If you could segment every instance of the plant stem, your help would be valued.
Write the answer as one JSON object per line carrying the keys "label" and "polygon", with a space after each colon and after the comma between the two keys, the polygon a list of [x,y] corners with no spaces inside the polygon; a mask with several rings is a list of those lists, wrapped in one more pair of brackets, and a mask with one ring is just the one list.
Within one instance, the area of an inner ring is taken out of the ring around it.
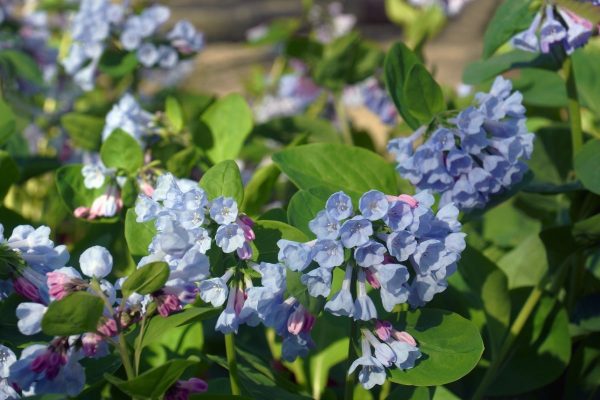
{"label": "plant stem", "polygon": [[568,109],[571,132],[572,147],[573,161],[576,154],[581,148],[583,145],[583,135],[581,117],[580,107],[572,62],[572,58],[567,58],[563,67],[566,80],[566,87],[568,99]]}
{"label": "plant stem", "polygon": [[[503,367],[506,359],[513,345],[521,332],[527,321],[535,309],[544,292],[544,290],[549,280],[550,276],[548,271],[545,276],[541,279],[537,286],[533,288],[530,294],[510,327],[508,334],[503,343],[495,359],[491,362],[473,396],[472,400],[479,400],[483,398],[487,390]],[[573,255],[566,258],[556,271],[549,288],[549,293],[556,293],[560,286],[559,282],[563,281],[566,268],[570,263]]]}
{"label": "plant stem", "polygon": [[241,395],[237,367],[235,348],[235,342],[234,335],[230,333],[225,335],[225,342],[227,362],[229,370],[231,389],[232,395]]}
{"label": "plant stem", "polygon": [[349,145],[353,145],[353,140],[347,116],[345,107],[343,103],[341,93],[337,93],[335,97],[334,105],[337,119],[339,123],[343,139],[345,143]]}
{"label": "plant stem", "polygon": [[119,332],[119,351],[128,380],[132,379],[136,376],[129,354],[129,352],[125,338],[123,334]]}
{"label": "plant stem", "polygon": [[134,361],[135,373],[139,375],[139,367],[141,358],[142,348],[142,343],[145,332],[146,325],[147,319],[145,314],[142,319],[140,327],[140,331],[137,338],[135,347],[134,352]]}

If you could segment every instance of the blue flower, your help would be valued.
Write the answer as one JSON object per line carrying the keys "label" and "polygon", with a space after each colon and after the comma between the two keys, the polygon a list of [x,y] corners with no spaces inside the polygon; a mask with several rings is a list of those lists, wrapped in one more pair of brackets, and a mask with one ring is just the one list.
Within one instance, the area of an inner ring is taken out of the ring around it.
{"label": "blue flower", "polygon": [[227,283],[233,274],[233,270],[228,270],[222,277],[209,279],[200,282],[199,287],[200,298],[207,303],[211,303],[215,307],[219,307],[224,304],[227,298],[229,291]]}
{"label": "blue flower", "polygon": [[331,298],[325,305],[325,310],[336,316],[343,316],[352,317],[354,313],[354,301],[351,294],[350,288],[353,269],[350,263],[346,267],[345,276],[343,281],[341,290],[331,297]]}
{"label": "blue flower", "polygon": [[360,365],[361,369],[358,375],[359,382],[365,389],[369,390],[376,385],[383,385],[386,379],[385,367],[376,358],[372,356],[370,345],[367,339],[363,338],[361,343],[362,349],[362,356],[355,360],[351,365],[347,374],[353,373]]}
{"label": "blue flower", "polygon": [[313,248],[312,255],[313,253],[313,260],[317,262],[321,267],[330,269],[342,264],[344,260],[344,250],[341,243],[337,241],[324,239],[326,240],[317,240]]}
{"label": "blue flower", "polygon": [[340,239],[344,247],[351,248],[364,245],[368,242],[370,237],[373,233],[372,225],[369,220],[360,216],[356,216],[344,222],[340,230]]}
{"label": "blue flower", "polygon": [[99,246],[93,246],[84,251],[81,255],[79,260],[81,271],[87,276],[99,279],[106,277],[111,272],[113,264],[113,260],[111,255],[106,248]]}
{"label": "blue flower", "polygon": [[409,293],[408,281],[410,276],[407,268],[400,264],[386,264],[378,266],[376,274],[377,278],[381,285],[380,292],[383,306],[386,311],[391,312],[396,305],[406,303],[408,299]]}
{"label": "blue flower", "polygon": [[383,219],[386,215],[388,211],[389,205],[385,195],[381,192],[376,190],[371,190],[362,195],[359,201],[359,208],[362,215],[366,218],[372,221]]}
{"label": "blue flower", "polygon": [[372,240],[361,246],[356,248],[354,252],[354,258],[359,266],[367,268],[373,266],[377,265],[382,264],[384,260],[384,256],[387,251],[384,245],[378,242]]}
{"label": "blue flower", "polygon": [[353,212],[353,208],[351,198],[343,192],[337,192],[329,197],[329,199],[327,200],[325,208],[329,216],[339,221],[349,218]]}
{"label": "blue flower", "polygon": [[238,207],[237,203],[233,198],[225,197],[221,196],[213,200],[210,207],[210,215],[212,219],[220,225],[232,224],[237,219],[238,213]]}
{"label": "blue flower", "polygon": [[17,325],[21,333],[25,335],[33,335],[42,331],[41,325],[42,319],[47,309],[45,305],[37,303],[25,302],[18,305],[16,309],[16,315],[18,319]]}
{"label": "blue flower", "polygon": [[366,294],[365,273],[363,269],[359,269],[357,282],[358,290],[357,297],[354,304],[354,311],[352,316],[355,320],[359,320],[368,321],[377,318],[377,312],[374,304],[370,297]]}
{"label": "blue flower", "polygon": [[340,225],[338,221],[332,217],[324,210],[323,210],[318,213],[314,219],[309,222],[309,227],[312,232],[320,239],[329,239],[333,240],[337,239],[339,235]]}
{"label": "blue flower", "polygon": [[308,245],[282,239],[277,242],[279,248],[278,259],[288,268],[293,271],[302,271],[311,263],[311,249]]}
{"label": "blue flower", "polygon": [[326,297],[329,295],[331,287],[332,273],[330,269],[325,267],[319,267],[301,276],[301,282],[306,285],[310,295],[315,297],[321,296]]}
{"label": "blue flower", "polygon": [[237,224],[233,223],[226,225],[222,225],[218,228],[215,236],[215,240],[218,246],[222,248],[223,252],[228,253],[234,252],[238,249],[242,248],[246,240],[245,239],[244,232],[242,228]]}

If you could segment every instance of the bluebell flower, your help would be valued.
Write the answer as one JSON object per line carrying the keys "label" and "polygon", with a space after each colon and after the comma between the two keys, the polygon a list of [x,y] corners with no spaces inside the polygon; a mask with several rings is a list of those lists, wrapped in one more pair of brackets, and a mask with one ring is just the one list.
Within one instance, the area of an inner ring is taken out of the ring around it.
{"label": "bluebell flower", "polygon": [[47,308],[45,305],[37,303],[25,302],[18,305],[16,309],[16,315],[18,319],[17,325],[20,332],[25,335],[33,335],[42,331],[41,322]]}
{"label": "bluebell flower", "polygon": [[301,282],[307,286],[308,291],[311,296],[316,297],[321,296],[326,297],[329,295],[331,288],[332,273],[330,269],[325,267],[319,267],[301,276]]}
{"label": "bluebell flower", "polygon": [[386,379],[385,367],[372,355],[371,347],[367,339],[363,337],[361,341],[362,355],[358,359],[354,360],[349,369],[348,374],[352,373],[359,367],[361,367],[358,376],[358,380],[365,389],[370,390],[376,385],[383,385]]}
{"label": "bluebell flower", "polygon": [[322,240],[317,240],[312,251],[313,260],[317,262],[321,267],[329,269],[333,268],[342,264],[344,260],[344,250],[342,245],[340,242],[333,240],[326,239]]}
{"label": "bluebell flower", "polygon": [[155,45],[151,43],[143,43],[137,50],[136,54],[139,61],[143,66],[147,67],[151,67],[155,65],[159,59],[159,52]]}
{"label": "bluebell flower", "polygon": [[383,306],[386,311],[391,312],[396,305],[406,303],[409,295],[409,290],[408,281],[410,276],[408,270],[404,265],[398,264],[384,264],[379,266],[376,271],[376,276],[381,286],[380,291]]}
{"label": "bluebell flower", "polygon": [[236,219],[238,214],[238,207],[237,202],[232,198],[222,196],[215,199],[211,202],[210,211],[210,215],[212,219],[216,222],[221,225],[229,224],[233,223]]}
{"label": "bluebell flower", "polygon": [[199,291],[201,299],[206,302],[211,304],[215,307],[219,307],[224,304],[227,298],[229,291],[227,284],[233,274],[233,270],[228,270],[222,277],[207,279],[199,283]]}
{"label": "bluebell flower", "polygon": [[360,320],[367,321],[377,318],[377,312],[374,304],[371,298],[367,295],[365,282],[366,278],[365,273],[363,269],[359,269],[358,273],[357,284],[358,289],[357,293],[357,297],[355,301],[354,306],[353,318],[356,320]]}
{"label": "bluebell flower", "polygon": [[398,113],[392,100],[386,91],[375,78],[371,77],[364,81],[352,86],[345,88],[343,94],[343,101],[347,106],[352,107],[364,106],[379,118],[383,124],[390,125],[394,125],[397,121],[398,117]]}
{"label": "bluebell flower", "polygon": [[331,298],[325,305],[325,310],[336,316],[343,316],[352,317],[354,314],[354,301],[350,290],[353,268],[351,264],[347,264],[344,279],[342,283],[342,288],[335,294]]}
{"label": "bluebell flower", "polygon": [[352,215],[353,211],[353,207],[351,198],[346,194],[342,192],[337,192],[330,196],[326,203],[325,208],[326,211],[329,216],[338,221],[340,221],[348,218]]}
{"label": "bluebell flower", "polygon": [[338,238],[340,230],[340,224],[336,219],[329,215],[329,213],[323,210],[317,213],[316,217],[309,222],[309,227],[312,232],[320,239],[329,239],[334,240]]}
{"label": "bluebell flower", "polygon": [[[215,329],[223,334],[236,333],[240,324],[239,312],[236,308],[236,300],[238,296],[238,291],[234,290],[230,290],[229,293],[226,307],[223,311],[219,316],[216,324]],[[241,306],[240,309],[241,312]]]}
{"label": "bluebell flower", "polygon": [[204,37],[202,33],[197,31],[189,21],[183,20],[177,22],[170,32],[167,34],[167,38],[171,41],[171,45],[183,54],[188,54],[194,52],[198,52],[202,50],[204,46]]}
{"label": "bluebell flower", "polygon": [[[521,93],[516,92],[511,94],[512,86],[511,82],[501,77],[497,77],[488,93],[476,93],[475,104],[459,112],[456,118],[448,120],[445,127],[433,127],[430,136],[425,135],[424,142],[411,152],[410,147],[426,133],[421,129],[409,138],[395,139],[389,143],[388,150],[396,155],[398,172],[416,186],[418,191],[429,190],[441,194],[441,207],[452,202],[460,209],[482,208],[495,196],[521,180],[527,168],[524,161],[530,158],[533,148],[533,135],[527,131]],[[386,221],[390,226],[407,213],[390,209]],[[394,229],[403,227],[393,225]]]}
{"label": "bluebell flower", "polygon": [[159,67],[167,69],[174,68],[177,64],[179,60],[179,57],[177,52],[173,47],[163,45],[158,47],[159,59]]}
{"label": "bluebell flower", "polygon": [[99,246],[93,246],[84,251],[81,255],[79,261],[82,272],[87,276],[99,279],[106,277],[111,272],[113,264],[113,260],[111,255],[106,248]]}
{"label": "bluebell flower", "polygon": [[352,248],[364,245],[364,244],[368,243],[370,237],[373,233],[372,225],[369,220],[361,216],[357,216],[345,221],[340,229],[340,239],[345,248]]}
{"label": "bluebell flower", "polygon": [[15,363],[17,359],[13,351],[4,345],[0,345],[0,398],[4,400],[15,400],[20,399],[20,396],[10,384],[8,381],[10,370],[11,365]]}
{"label": "bluebell flower", "polygon": [[308,245],[287,240],[282,239],[277,242],[279,249],[278,258],[280,262],[292,271],[302,271],[311,263],[311,247]]}
{"label": "bluebell flower", "polygon": [[221,225],[217,230],[215,237],[216,244],[226,253],[230,253],[235,251],[243,247],[245,240],[243,229],[237,224],[228,224],[226,225]]}
{"label": "bluebell flower", "polygon": [[314,347],[314,343],[312,339],[308,333],[301,332],[300,334],[296,335],[286,335],[282,342],[282,352],[281,356],[282,360],[292,362],[298,357],[306,357],[308,354],[310,348]]}
{"label": "bluebell flower", "polygon": [[356,248],[354,252],[354,258],[357,264],[362,267],[366,268],[377,265],[382,264],[384,260],[384,256],[387,251],[384,245],[376,241],[372,240],[361,246]]}

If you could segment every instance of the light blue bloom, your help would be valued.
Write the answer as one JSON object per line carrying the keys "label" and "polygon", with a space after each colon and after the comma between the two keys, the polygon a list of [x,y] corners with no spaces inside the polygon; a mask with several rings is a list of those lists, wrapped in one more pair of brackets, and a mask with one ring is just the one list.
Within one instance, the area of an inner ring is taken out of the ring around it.
{"label": "light blue bloom", "polygon": [[358,290],[357,297],[354,304],[354,311],[352,316],[355,320],[359,320],[368,321],[377,318],[377,312],[375,306],[373,302],[366,292],[365,277],[365,273],[363,269],[359,269],[357,282]]}
{"label": "light blue bloom", "polygon": [[383,219],[386,215],[388,211],[389,206],[388,201],[386,197],[382,192],[375,190],[371,190],[362,195],[359,201],[359,208],[362,215],[366,218],[372,221]]}
{"label": "light blue bloom", "polygon": [[173,47],[163,45],[158,47],[159,59],[159,67],[167,69],[174,68],[177,64],[179,60],[179,57],[177,52]]}
{"label": "light blue bloom", "polygon": [[396,359],[394,363],[397,368],[404,370],[413,368],[415,364],[417,359],[421,358],[421,353],[418,348],[407,343],[402,341],[391,341],[387,342],[394,352],[396,357]]}
{"label": "light blue bloom", "polygon": [[159,59],[159,52],[155,45],[151,43],[143,43],[137,50],[136,54],[139,61],[142,65],[148,68],[155,65]]}
{"label": "light blue bloom", "polygon": [[553,5],[546,5],[545,14],[545,19],[540,30],[540,47],[544,53],[549,53],[551,45],[561,43],[567,36],[567,32],[565,28],[554,16]]}
{"label": "light blue bloom", "polygon": [[325,310],[336,316],[344,316],[351,317],[354,313],[354,301],[350,289],[352,273],[353,273],[353,268],[351,264],[347,264],[344,278],[341,290],[336,293],[325,305]]}
{"label": "light blue bloom", "polygon": [[210,207],[210,215],[213,220],[220,225],[232,224],[237,219],[238,213],[238,206],[236,201],[232,198],[220,196],[213,200]]}
{"label": "light blue bloom", "polygon": [[390,254],[391,255],[401,262],[405,261],[413,254],[417,247],[417,242],[414,236],[409,232],[403,230],[392,232],[387,238],[387,248]]}
{"label": "light blue bloom", "polygon": [[216,324],[214,329],[224,334],[236,333],[239,327],[240,319],[237,314],[235,308],[236,290],[231,289],[229,292],[227,306],[219,316]]}
{"label": "light blue bloom", "polygon": [[13,400],[20,399],[20,396],[8,382],[10,366],[16,362],[16,357],[12,350],[7,347],[3,345],[0,345],[0,399],[7,400]]}
{"label": "light blue bloom", "polygon": [[385,367],[376,358],[372,356],[370,345],[367,339],[363,338],[361,342],[362,351],[362,355],[352,363],[347,374],[353,373],[360,365],[361,369],[358,375],[359,381],[364,388],[368,390],[372,389],[376,385],[383,385],[386,379]]}
{"label": "light blue bloom", "polygon": [[16,309],[16,315],[18,319],[17,325],[21,333],[25,335],[32,335],[41,332],[41,321],[47,309],[46,305],[30,302],[25,302],[18,305]]}
{"label": "light blue bloom", "polygon": [[306,285],[310,295],[314,297],[322,296],[326,297],[329,295],[331,288],[332,273],[330,269],[325,267],[319,267],[301,276],[301,282]]}
{"label": "light blue bloom", "polygon": [[292,335],[290,334],[285,336],[282,342],[282,353],[281,358],[285,361],[292,362],[298,357],[306,357],[308,354],[310,348],[314,347],[314,343],[308,333],[301,332],[299,335]]}
{"label": "light blue bloom", "polygon": [[376,276],[381,285],[380,292],[383,306],[386,311],[391,312],[396,305],[406,303],[409,295],[409,289],[407,283],[409,279],[409,273],[406,267],[400,264],[385,264],[377,267]]}
{"label": "light blue bloom", "polygon": [[111,254],[109,253],[107,249],[101,246],[94,246],[85,250],[81,255],[79,260],[81,272],[87,276],[99,279],[106,277],[112,271],[113,261]]}
{"label": "light blue bloom", "polygon": [[238,249],[242,248],[245,242],[244,231],[238,224],[233,223],[226,225],[221,225],[217,230],[215,237],[216,244],[226,253],[232,253]]}
{"label": "light blue bloom", "polygon": [[222,277],[207,279],[199,283],[199,293],[202,300],[207,303],[211,303],[213,307],[219,307],[223,305],[227,299],[229,291],[227,283],[233,274],[233,270],[228,270]]}
{"label": "light blue bloom", "polygon": [[105,125],[101,136],[104,142],[112,133],[115,129],[121,129],[130,135],[139,142],[141,143],[143,137],[152,133],[151,124],[153,119],[153,115],[143,109],[131,94],[126,93],[112,108],[105,118]]}
{"label": "light blue bloom", "polygon": [[402,230],[408,227],[413,221],[413,215],[410,206],[406,203],[402,201],[393,201],[389,206],[388,211],[383,221],[394,231],[398,230]]}
{"label": "light blue bloom", "polygon": [[344,247],[351,248],[364,245],[368,242],[370,237],[373,233],[372,225],[369,220],[360,216],[357,216],[345,221],[340,229],[340,239]]}
{"label": "light blue bloom", "polygon": [[354,252],[354,258],[357,264],[362,267],[366,268],[377,265],[382,264],[384,260],[384,256],[387,251],[384,245],[378,242],[372,240],[367,243],[361,246],[356,248]]}
{"label": "light blue bloom", "polygon": [[309,245],[281,239],[277,243],[279,248],[278,259],[288,268],[293,271],[302,271],[311,263],[311,249]]}
{"label": "light blue bloom", "polygon": [[340,225],[338,221],[332,217],[324,210],[318,212],[315,218],[309,222],[309,227],[312,232],[320,239],[329,239],[333,240],[337,239],[339,235]]}
{"label": "light blue bloom", "polygon": [[167,34],[167,38],[171,41],[172,46],[176,48],[180,52],[184,54],[188,54],[192,52],[198,52],[202,50],[204,46],[204,37],[202,33],[197,31],[189,21],[183,20],[177,22],[170,32]]}
{"label": "light blue bloom", "polygon": [[317,262],[321,267],[330,269],[342,264],[344,260],[344,250],[341,243],[337,241],[325,239],[326,240],[317,240],[313,248],[313,260]]}
{"label": "light blue bloom", "polygon": [[343,192],[337,192],[330,196],[326,203],[325,209],[329,215],[337,221],[341,221],[350,217],[353,212],[353,208],[351,198]]}

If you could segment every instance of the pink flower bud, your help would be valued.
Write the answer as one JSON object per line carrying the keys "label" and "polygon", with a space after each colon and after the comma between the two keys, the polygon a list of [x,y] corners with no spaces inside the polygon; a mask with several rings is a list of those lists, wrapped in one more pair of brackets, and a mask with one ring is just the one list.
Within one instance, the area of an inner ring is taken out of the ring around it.
{"label": "pink flower bud", "polygon": [[34,302],[42,302],[41,296],[37,288],[29,281],[23,277],[19,276],[13,282],[13,287],[15,291],[22,296]]}
{"label": "pink flower bud", "polygon": [[159,313],[162,317],[167,317],[171,314],[179,311],[183,308],[177,296],[173,294],[162,294],[156,298],[158,305],[157,309]]}
{"label": "pink flower bud", "polygon": [[239,315],[243,306],[245,302],[246,296],[245,291],[239,286],[238,286],[235,293],[234,308],[236,315]]}
{"label": "pink flower bud", "polygon": [[240,249],[239,247],[236,251],[238,256],[241,260],[248,260],[252,258],[253,254],[252,249],[248,242],[246,241]]}
{"label": "pink flower bud", "polygon": [[99,335],[94,333],[87,333],[82,336],[82,348],[85,355],[89,357],[92,357],[96,355],[98,351],[98,345],[102,342],[103,338]]}
{"label": "pink flower bud", "polygon": [[90,208],[85,207],[81,206],[81,207],[76,208],[73,213],[73,215],[77,218],[87,218],[90,212]]}
{"label": "pink flower bud", "polygon": [[368,268],[366,271],[366,279],[370,286],[374,288],[374,289],[378,289],[382,286],[381,285],[376,276],[375,272],[372,268]]}
{"label": "pink flower bud", "polygon": [[142,192],[143,193],[147,196],[151,198],[154,192],[154,188],[151,185],[146,182],[141,182],[140,184],[140,188]]}
{"label": "pink flower bud", "polygon": [[292,312],[288,318],[287,324],[288,332],[294,335],[298,335],[303,329],[305,323],[305,319],[303,307],[299,305],[294,312]]}
{"label": "pink flower bud", "polygon": [[387,341],[390,338],[392,330],[392,326],[390,322],[377,320],[376,323],[375,327],[375,332],[379,338],[379,339],[383,341]]}
{"label": "pink flower bud", "polygon": [[106,318],[104,322],[97,328],[98,332],[100,333],[106,337],[112,337],[116,335],[118,333],[116,321],[114,319],[110,318]]}
{"label": "pink flower bud", "polygon": [[412,208],[414,208],[418,206],[418,201],[413,197],[409,195],[405,194],[402,194],[397,197],[398,200],[403,202],[407,204]]}
{"label": "pink flower bud", "polygon": [[46,274],[47,278],[47,283],[49,290],[49,294],[54,298],[58,300],[62,299],[70,293],[66,286],[71,282],[71,277],[67,275],[60,272],[53,271]]}
{"label": "pink flower bud", "polygon": [[416,346],[416,340],[408,333],[404,331],[402,331],[392,330],[392,335],[396,340],[410,344],[412,346]]}

